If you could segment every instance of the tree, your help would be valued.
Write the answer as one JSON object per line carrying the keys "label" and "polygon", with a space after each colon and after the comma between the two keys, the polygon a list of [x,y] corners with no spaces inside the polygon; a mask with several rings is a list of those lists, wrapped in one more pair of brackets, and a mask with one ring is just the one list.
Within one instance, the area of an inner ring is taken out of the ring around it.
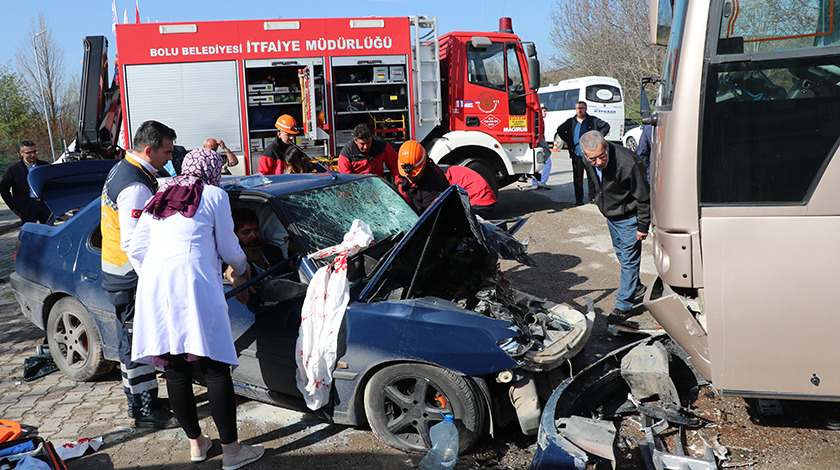
{"label": "tree", "polygon": [[59,135],[63,135],[63,129],[60,129],[59,121],[70,121],[73,117],[65,115],[67,108],[62,102],[62,95],[67,87],[64,63],[64,51],[58,44],[43,12],[39,10],[36,18],[32,20],[26,37],[22,39],[16,50],[15,56],[17,69],[30,95],[35,97],[39,112],[43,114],[46,106],[47,120],[51,130],[55,130]]}
{"label": "tree", "polygon": [[648,31],[648,6],[646,0],[622,0],[606,2],[602,0],[555,0],[550,13],[553,23],[551,41],[559,53],[550,58],[556,67],[574,72],[574,76],[600,75],[614,77],[620,82],[624,90],[628,111],[639,110],[639,86],[643,77],[660,77],[665,52],[664,48],[650,43]]}
{"label": "tree", "polygon": [[1,66],[0,71],[0,141],[10,141],[23,139],[37,118],[33,105],[24,89],[24,85],[14,73],[6,66]]}

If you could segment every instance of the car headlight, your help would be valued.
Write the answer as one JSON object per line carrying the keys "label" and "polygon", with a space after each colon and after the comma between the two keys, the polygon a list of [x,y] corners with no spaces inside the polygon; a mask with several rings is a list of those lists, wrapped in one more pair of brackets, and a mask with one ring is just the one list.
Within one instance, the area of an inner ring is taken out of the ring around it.
{"label": "car headlight", "polygon": [[497,341],[497,345],[508,355],[512,357],[517,357],[522,355],[526,353],[529,349],[531,345],[524,344],[520,341],[518,337],[510,337]]}

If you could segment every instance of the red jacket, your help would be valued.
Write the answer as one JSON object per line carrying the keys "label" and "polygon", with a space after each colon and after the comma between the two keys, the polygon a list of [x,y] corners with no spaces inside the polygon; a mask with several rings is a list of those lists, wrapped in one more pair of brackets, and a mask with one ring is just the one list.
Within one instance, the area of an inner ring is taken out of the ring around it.
{"label": "red jacket", "polygon": [[278,136],[269,146],[265,148],[259,160],[258,172],[265,175],[283,174],[285,170],[286,165],[284,157],[285,152],[288,148],[290,144],[285,144]]}
{"label": "red jacket", "polygon": [[459,186],[467,192],[471,206],[489,206],[497,203],[497,197],[488,184],[476,171],[466,167],[457,165],[453,165],[446,168],[446,176],[450,184]]}
{"label": "red jacket", "polygon": [[392,178],[396,178],[398,174],[398,162],[397,155],[392,146],[379,137],[374,137],[369,150],[367,154],[362,154],[353,140],[347,143],[340,152],[338,163],[338,172],[346,174],[375,174],[381,177],[384,176],[383,164],[388,167]]}

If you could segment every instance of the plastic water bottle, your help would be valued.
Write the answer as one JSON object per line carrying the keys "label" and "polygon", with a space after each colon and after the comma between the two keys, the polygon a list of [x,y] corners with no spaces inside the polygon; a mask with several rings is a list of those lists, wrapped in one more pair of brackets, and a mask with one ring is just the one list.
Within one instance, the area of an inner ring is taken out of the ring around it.
{"label": "plastic water bottle", "polygon": [[428,454],[420,461],[419,469],[424,470],[434,470],[454,468],[456,463],[459,446],[459,440],[458,431],[452,415],[443,415],[444,420],[430,428],[430,438],[432,442],[432,447]]}

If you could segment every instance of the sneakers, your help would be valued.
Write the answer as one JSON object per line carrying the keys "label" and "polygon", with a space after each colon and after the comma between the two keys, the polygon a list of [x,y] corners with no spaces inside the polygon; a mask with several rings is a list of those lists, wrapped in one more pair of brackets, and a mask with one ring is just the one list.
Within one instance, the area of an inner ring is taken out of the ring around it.
{"label": "sneakers", "polygon": [[538,187],[537,185],[534,185],[530,186],[521,186],[518,188],[522,191],[532,191],[538,189]]}
{"label": "sneakers", "polygon": [[243,443],[239,452],[235,454],[223,454],[222,466],[222,470],[233,470],[238,469],[261,458],[264,454],[265,450],[263,446],[256,445],[252,446]]}
{"label": "sneakers", "polygon": [[639,304],[643,302],[647,289],[645,285],[641,284],[640,284],[638,288],[634,291],[632,299],[633,299],[634,304]]}
{"label": "sneakers", "polygon": [[197,446],[190,446],[191,461],[196,462],[200,462],[206,460],[207,456],[207,453],[212,445],[212,441],[208,435],[204,435],[204,444]]}
{"label": "sneakers", "polygon": [[536,186],[540,189],[548,190],[551,190],[552,188],[546,184],[543,184],[541,183]]}
{"label": "sneakers", "polygon": [[135,419],[135,427],[139,428],[158,429],[167,429],[179,427],[179,423],[172,413],[158,408],[154,408],[150,415]]}
{"label": "sneakers", "polygon": [[619,324],[624,322],[632,316],[630,310],[624,310],[616,308],[608,315],[608,324],[614,325],[615,324]]}

